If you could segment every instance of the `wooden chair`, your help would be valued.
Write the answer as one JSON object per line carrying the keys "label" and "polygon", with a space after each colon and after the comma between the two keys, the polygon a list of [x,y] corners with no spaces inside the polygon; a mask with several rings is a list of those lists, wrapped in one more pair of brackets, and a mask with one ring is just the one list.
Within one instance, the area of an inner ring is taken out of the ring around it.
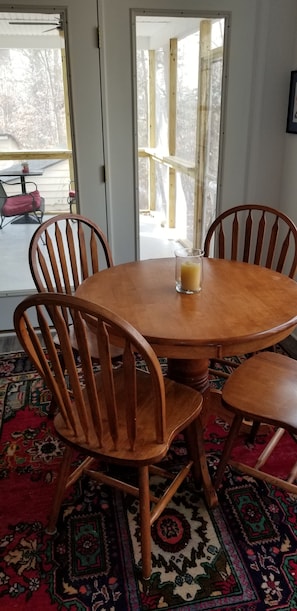
{"label": "wooden chair", "polygon": [[[297,228],[293,221],[282,212],[264,205],[252,204],[245,204],[228,209],[217,217],[208,229],[204,243],[204,255],[232,260],[236,260],[263,266],[285,274],[293,278],[296,272],[297,264]],[[216,359],[216,361],[232,367],[237,367],[238,363],[234,361]],[[219,373],[211,367],[209,371],[226,378],[230,375],[223,372]]]}
{"label": "wooden chair", "polygon": [[[208,504],[212,507],[217,501],[207,468],[200,417],[202,406],[202,395],[196,390],[163,377],[159,361],[151,346],[130,324],[107,309],[72,296],[50,293],[39,293],[25,299],[15,310],[14,321],[17,336],[23,347],[52,392],[59,407],[59,411],[54,420],[56,431],[66,446],[47,529],[48,533],[55,533],[57,519],[65,489],[71,485],[84,473],[100,482],[120,489],[139,498],[142,568],[144,578],[149,578],[151,571],[151,526],[161,513],[192,468],[195,480],[203,485]],[[183,430],[188,443],[189,457],[178,474],[168,473],[156,466],[166,455],[173,438]],[[100,356],[101,369],[99,373],[94,373],[87,339],[85,321],[91,317]],[[74,357],[63,312],[71,309],[75,330],[83,377],[81,381]],[[149,473],[169,478],[171,483],[161,498],[156,498],[149,490]],[[59,357],[59,350],[53,341],[47,319],[49,310],[59,337],[59,342],[70,381],[66,383]],[[110,349],[111,342],[115,342],[123,348],[123,366],[117,369],[112,368]],[[134,486],[117,478],[120,471],[116,466],[122,466],[136,470],[139,484]],[[71,472],[73,449],[86,455],[85,461]],[[135,351],[145,360],[149,374],[136,369]],[[30,320],[37,318],[43,341]],[[94,458],[99,460],[99,469],[91,468]],[[106,464],[111,465],[110,470],[103,469]]]}
{"label": "wooden chair", "polygon": [[[233,260],[237,260],[263,266],[285,274],[293,278],[296,272],[297,264],[297,228],[293,221],[281,211],[264,205],[252,204],[245,204],[228,209],[217,217],[208,229],[204,244],[204,252],[206,257],[211,256]],[[209,371],[219,377],[228,378],[229,374],[215,369],[215,362],[234,368],[238,367],[238,362],[228,359],[217,359],[211,361]],[[259,425],[255,423],[252,425],[249,437],[250,442],[254,441]]]}
{"label": "wooden chair", "polygon": [[280,211],[264,205],[252,204],[247,204],[234,207],[225,211],[217,217],[208,229],[204,244],[204,250],[205,256],[210,256],[241,261],[263,266],[285,274],[293,278],[296,272],[297,264],[297,227],[289,217]]}
{"label": "wooden chair", "polygon": [[[110,268],[113,264],[112,254],[106,237],[100,228],[92,221],[80,215],[65,213],[51,218],[38,228],[32,237],[29,247],[29,263],[32,277],[39,292],[47,291],[73,294],[79,285],[89,276],[105,268]],[[92,344],[92,354],[94,360],[99,360],[98,351],[91,330],[87,328],[87,333],[90,345]],[[69,331],[73,349],[76,350],[76,338],[71,319],[69,319]],[[120,355],[120,350],[113,348],[113,356],[116,360]]]}
{"label": "wooden chair", "polygon": [[[0,180],[0,229],[6,226],[18,217],[26,216],[27,218],[31,216],[40,224],[42,223],[45,203],[38,190],[35,182],[27,182],[27,186],[30,185],[32,190],[27,193],[20,193],[20,182],[7,183],[4,181]],[[15,194],[8,194],[5,189],[4,184],[9,188],[17,186],[19,191]],[[6,218],[10,219],[5,222]]]}
{"label": "wooden chair", "polygon": [[84,279],[102,269],[113,265],[112,254],[106,237],[100,228],[92,221],[81,215],[66,213],[51,218],[44,222],[42,226],[38,228],[32,237],[29,247],[29,263],[32,276],[38,291],[63,292],[72,295]]}
{"label": "wooden chair", "polygon": [[256,463],[255,467],[251,467],[241,462],[236,462],[230,459],[235,440],[238,438],[240,428],[244,419],[247,418],[260,423],[266,423],[278,427],[278,431],[287,430],[294,438],[297,433],[297,411],[296,407],[297,385],[297,361],[287,356],[274,352],[260,352],[247,360],[231,373],[224,385],[222,392],[222,401],[224,408],[230,411],[234,416],[217,470],[215,480],[215,487],[219,488],[227,463],[253,477],[262,479],[276,485],[292,493],[297,494],[297,485],[293,483],[297,476],[297,461],[290,474],[287,481],[264,472],[261,468],[270,454],[278,440],[273,437],[271,443],[266,447]]}

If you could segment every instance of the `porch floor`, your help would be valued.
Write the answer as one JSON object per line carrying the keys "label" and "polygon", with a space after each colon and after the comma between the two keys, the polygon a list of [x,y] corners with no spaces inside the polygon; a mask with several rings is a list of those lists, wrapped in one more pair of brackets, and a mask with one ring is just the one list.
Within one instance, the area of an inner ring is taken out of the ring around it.
{"label": "porch floor", "polygon": [[[37,227],[37,224],[15,224],[11,223],[0,230],[0,258],[1,264],[0,287],[0,296],[4,296],[28,293],[35,290],[35,286],[32,280],[28,262],[28,246],[31,238]],[[169,230],[163,227],[156,217],[148,215],[140,215],[140,258],[143,259],[174,256],[174,250],[177,246],[176,237],[176,230]],[[44,219],[48,218],[53,215],[46,215]]]}

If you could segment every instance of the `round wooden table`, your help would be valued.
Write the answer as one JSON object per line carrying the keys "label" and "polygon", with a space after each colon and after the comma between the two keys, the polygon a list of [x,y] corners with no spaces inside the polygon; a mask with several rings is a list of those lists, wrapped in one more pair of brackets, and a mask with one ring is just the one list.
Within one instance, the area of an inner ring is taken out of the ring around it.
{"label": "round wooden table", "polygon": [[[118,265],[99,272],[85,280],[76,291],[76,295],[89,301],[105,306],[130,322],[152,345],[157,355],[168,359],[168,377],[192,386],[204,394],[201,422],[204,427],[210,414],[215,413],[230,421],[230,416],[222,408],[219,391],[210,391],[208,377],[209,358],[238,355],[268,347],[286,338],[297,324],[297,283],[284,275],[256,265],[219,259],[204,258],[202,288],[201,293],[190,295],[178,293],[175,288],[175,258],[139,261]],[[217,495],[209,482],[204,488],[208,507],[214,507],[217,503]]]}
{"label": "round wooden table", "polygon": [[148,260],[121,264],[99,272],[86,279],[75,292],[77,296],[107,307],[130,322],[152,345],[158,356],[168,358],[168,375],[176,380],[190,385],[205,393],[208,387],[208,366],[210,358],[239,355],[268,347],[286,338],[297,324],[297,283],[283,274],[255,265],[221,259],[204,258],[202,288],[201,293],[190,295],[178,293],[175,288],[175,258]]}

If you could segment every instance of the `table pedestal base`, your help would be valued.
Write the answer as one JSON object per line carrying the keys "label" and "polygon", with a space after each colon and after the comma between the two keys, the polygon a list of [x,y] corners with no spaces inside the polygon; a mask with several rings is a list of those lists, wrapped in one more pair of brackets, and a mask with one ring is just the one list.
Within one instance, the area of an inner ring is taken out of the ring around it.
{"label": "table pedestal base", "polygon": [[[168,369],[167,376],[177,382],[190,386],[203,394],[203,408],[200,417],[200,426],[198,426],[197,438],[196,442],[198,447],[199,456],[199,460],[201,468],[200,478],[202,479],[204,492],[208,507],[213,508],[217,506],[218,502],[218,498],[208,471],[207,463],[204,446],[203,433],[209,417],[213,410],[212,399],[212,394],[210,390],[208,370],[209,363],[209,359],[168,359]],[[220,394],[216,392],[214,397],[216,406],[220,403]]]}
{"label": "table pedestal base", "polygon": [[209,385],[208,373],[209,359],[168,359],[168,377],[176,381],[177,382],[185,384],[203,393],[208,389]]}

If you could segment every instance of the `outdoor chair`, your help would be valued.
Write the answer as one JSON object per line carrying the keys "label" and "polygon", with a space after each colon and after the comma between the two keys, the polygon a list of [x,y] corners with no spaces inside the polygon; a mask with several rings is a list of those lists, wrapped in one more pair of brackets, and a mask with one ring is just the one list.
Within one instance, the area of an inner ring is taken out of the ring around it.
{"label": "outdoor chair", "polygon": [[[7,194],[4,185],[10,188],[17,185],[20,189],[20,183],[18,182],[8,183],[4,181],[0,180],[0,212],[1,218],[0,225],[0,229],[12,222],[18,217],[25,216],[27,223],[30,216],[33,217],[40,225],[42,222],[44,211],[44,198],[41,196],[36,184],[33,181],[27,182],[27,186],[31,184],[34,188],[31,192],[23,193],[18,192],[17,194]],[[6,218],[10,218],[7,222],[4,222]]]}
{"label": "outdoor chair", "polygon": [[68,199],[67,199],[69,207],[69,210],[71,214],[75,214],[77,211],[77,198],[76,193],[74,180],[69,183],[69,188]]}
{"label": "outdoor chair", "polygon": [[259,478],[281,487],[289,492],[297,494],[297,485],[293,483],[297,476],[297,461],[292,469],[287,481],[264,472],[262,468],[278,441],[280,434],[275,439],[275,435],[259,457],[255,467],[229,459],[235,442],[239,437],[240,428],[244,419],[251,419],[255,422],[267,424],[277,428],[281,433],[286,429],[294,438],[297,434],[297,413],[296,406],[297,384],[297,361],[287,356],[274,352],[267,351],[258,353],[248,359],[231,373],[224,385],[222,392],[222,405],[234,416],[218,467],[215,478],[215,487],[219,489],[227,464],[252,477]]}
{"label": "outdoor chair", "polygon": [[[180,485],[189,475],[192,467],[194,479],[208,494],[211,489],[216,497],[208,471],[203,440],[203,431],[200,419],[203,399],[199,392],[163,376],[159,361],[152,347],[133,326],[109,310],[73,296],[50,293],[38,293],[27,298],[17,306],[14,315],[14,323],[17,336],[24,349],[51,391],[59,408],[54,423],[57,434],[66,446],[58,478],[52,507],[46,531],[49,535],[55,533],[57,520],[65,490],[81,476],[86,475],[103,484],[117,488],[124,493],[131,494],[139,498],[140,540],[143,578],[148,579],[151,573],[151,526],[160,515]],[[164,464],[156,467],[166,456],[173,438],[183,430],[188,448],[188,456],[183,458],[179,473],[166,472]],[[100,357],[101,367],[99,373],[94,371],[84,322],[91,318]],[[64,315],[66,310],[71,312],[81,364],[81,372],[77,369]],[[171,483],[164,487],[161,495],[150,491],[149,474],[164,478]],[[59,338],[59,344],[67,371],[67,381],[61,366],[57,344],[53,341],[47,315],[49,311]],[[111,346],[114,342],[123,349],[122,367],[116,369],[112,367]],[[71,471],[74,450],[80,455],[85,455],[85,460]],[[138,369],[135,353],[145,362],[148,372]],[[122,480],[132,470],[137,474],[136,482]],[[37,319],[40,332],[36,331],[31,321]]]}

